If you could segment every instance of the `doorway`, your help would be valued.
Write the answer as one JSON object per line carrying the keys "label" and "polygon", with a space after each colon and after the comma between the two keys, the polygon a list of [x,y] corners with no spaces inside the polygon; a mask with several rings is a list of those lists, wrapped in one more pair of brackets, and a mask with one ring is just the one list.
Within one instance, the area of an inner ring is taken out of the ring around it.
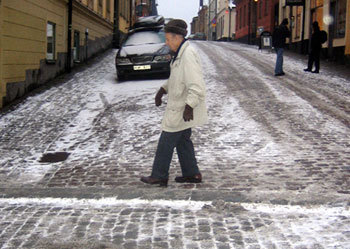
{"label": "doorway", "polygon": [[80,32],[78,31],[74,31],[74,39],[73,56],[74,62],[79,62],[80,60]]}

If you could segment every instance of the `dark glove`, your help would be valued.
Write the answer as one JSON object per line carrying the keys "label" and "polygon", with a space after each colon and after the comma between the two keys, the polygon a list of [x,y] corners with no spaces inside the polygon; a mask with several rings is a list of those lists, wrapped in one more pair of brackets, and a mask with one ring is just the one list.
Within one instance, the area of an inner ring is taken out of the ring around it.
{"label": "dark glove", "polygon": [[156,106],[160,106],[162,103],[162,97],[165,93],[166,95],[166,93],[165,89],[161,87],[157,93],[155,99],[155,104]]}
{"label": "dark glove", "polygon": [[193,120],[193,108],[186,104],[185,109],[183,115],[184,121],[186,122],[192,120]]}

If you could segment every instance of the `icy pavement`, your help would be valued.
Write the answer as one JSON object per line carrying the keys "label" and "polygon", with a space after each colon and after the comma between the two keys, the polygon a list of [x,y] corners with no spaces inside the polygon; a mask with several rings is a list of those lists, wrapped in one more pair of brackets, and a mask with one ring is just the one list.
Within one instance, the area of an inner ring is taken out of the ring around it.
{"label": "icy pavement", "polygon": [[[0,116],[0,191],[0,247],[29,248],[49,243],[54,248],[75,246],[97,248],[106,247],[127,248],[350,248],[349,200],[350,188],[350,81],[324,69],[319,75],[303,73],[304,61],[285,56],[285,77],[277,78],[273,76],[275,54],[257,53],[255,48],[231,43],[197,42],[196,46],[201,56],[208,93],[207,101],[210,123],[193,131],[196,154],[204,179],[203,184],[177,184],[172,179],[181,173],[175,153],[170,171],[171,177],[167,190],[145,185],[138,180],[141,175],[149,175],[160,131],[160,124],[164,107],[154,107],[154,95],[165,80],[135,80],[117,83],[114,64],[115,49],[110,51],[87,69],[77,73],[46,91],[28,98],[12,111]],[[44,153],[69,152],[67,160],[55,163],[39,163]],[[70,245],[64,246],[63,241],[68,235]]]}
{"label": "icy pavement", "polygon": [[[286,206],[259,204],[236,204],[220,202],[162,201],[101,199],[96,200],[58,199],[49,198],[43,199],[21,199],[4,199],[0,201],[0,245],[4,248],[149,248],[281,248],[350,248],[350,219],[350,211],[335,207],[322,207],[313,208],[294,206]],[[18,230],[12,229],[19,226]]]}

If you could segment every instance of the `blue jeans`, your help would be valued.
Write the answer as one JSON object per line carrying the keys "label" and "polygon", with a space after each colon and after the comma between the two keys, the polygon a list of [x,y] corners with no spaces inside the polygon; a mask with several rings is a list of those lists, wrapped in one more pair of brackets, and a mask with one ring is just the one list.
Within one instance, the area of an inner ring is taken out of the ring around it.
{"label": "blue jeans", "polygon": [[182,131],[176,132],[162,132],[159,140],[155,157],[153,165],[151,177],[161,179],[168,179],[169,175],[169,169],[175,147],[176,148],[183,176],[193,176],[200,173],[197,165],[197,161],[195,155],[193,144],[190,138],[192,133],[191,129],[187,129]]}
{"label": "blue jeans", "polygon": [[283,55],[284,49],[282,48],[276,48],[276,52],[277,56],[275,68],[275,74],[278,74],[283,73]]}

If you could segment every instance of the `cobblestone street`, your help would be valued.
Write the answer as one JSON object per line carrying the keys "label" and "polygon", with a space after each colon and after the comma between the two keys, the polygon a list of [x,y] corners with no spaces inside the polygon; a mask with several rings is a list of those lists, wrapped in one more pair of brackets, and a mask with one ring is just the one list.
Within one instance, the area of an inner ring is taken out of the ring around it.
{"label": "cobblestone street", "polygon": [[[33,95],[0,116],[0,248],[219,248],[297,248],[350,248],[350,80],[323,66],[320,75],[303,73],[305,61],[291,56],[285,56],[285,77],[273,77],[275,53],[259,52],[254,48],[236,43],[194,42],[202,60],[204,77],[207,87],[207,101],[210,123],[193,131],[192,137],[203,179],[202,184],[178,184],[173,179],[182,173],[175,153],[173,158],[168,188],[162,188],[143,184],[138,178],[150,174],[154,155],[160,133],[160,124],[165,106],[154,107],[154,95],[165,79],[117,81],[114,63],[115,50],[111,50],[95,59],[93,63],[59,79],[49,89]],[[53,163],[43,161],[43,155],[58,152],[65,153],[68,159]]]}

